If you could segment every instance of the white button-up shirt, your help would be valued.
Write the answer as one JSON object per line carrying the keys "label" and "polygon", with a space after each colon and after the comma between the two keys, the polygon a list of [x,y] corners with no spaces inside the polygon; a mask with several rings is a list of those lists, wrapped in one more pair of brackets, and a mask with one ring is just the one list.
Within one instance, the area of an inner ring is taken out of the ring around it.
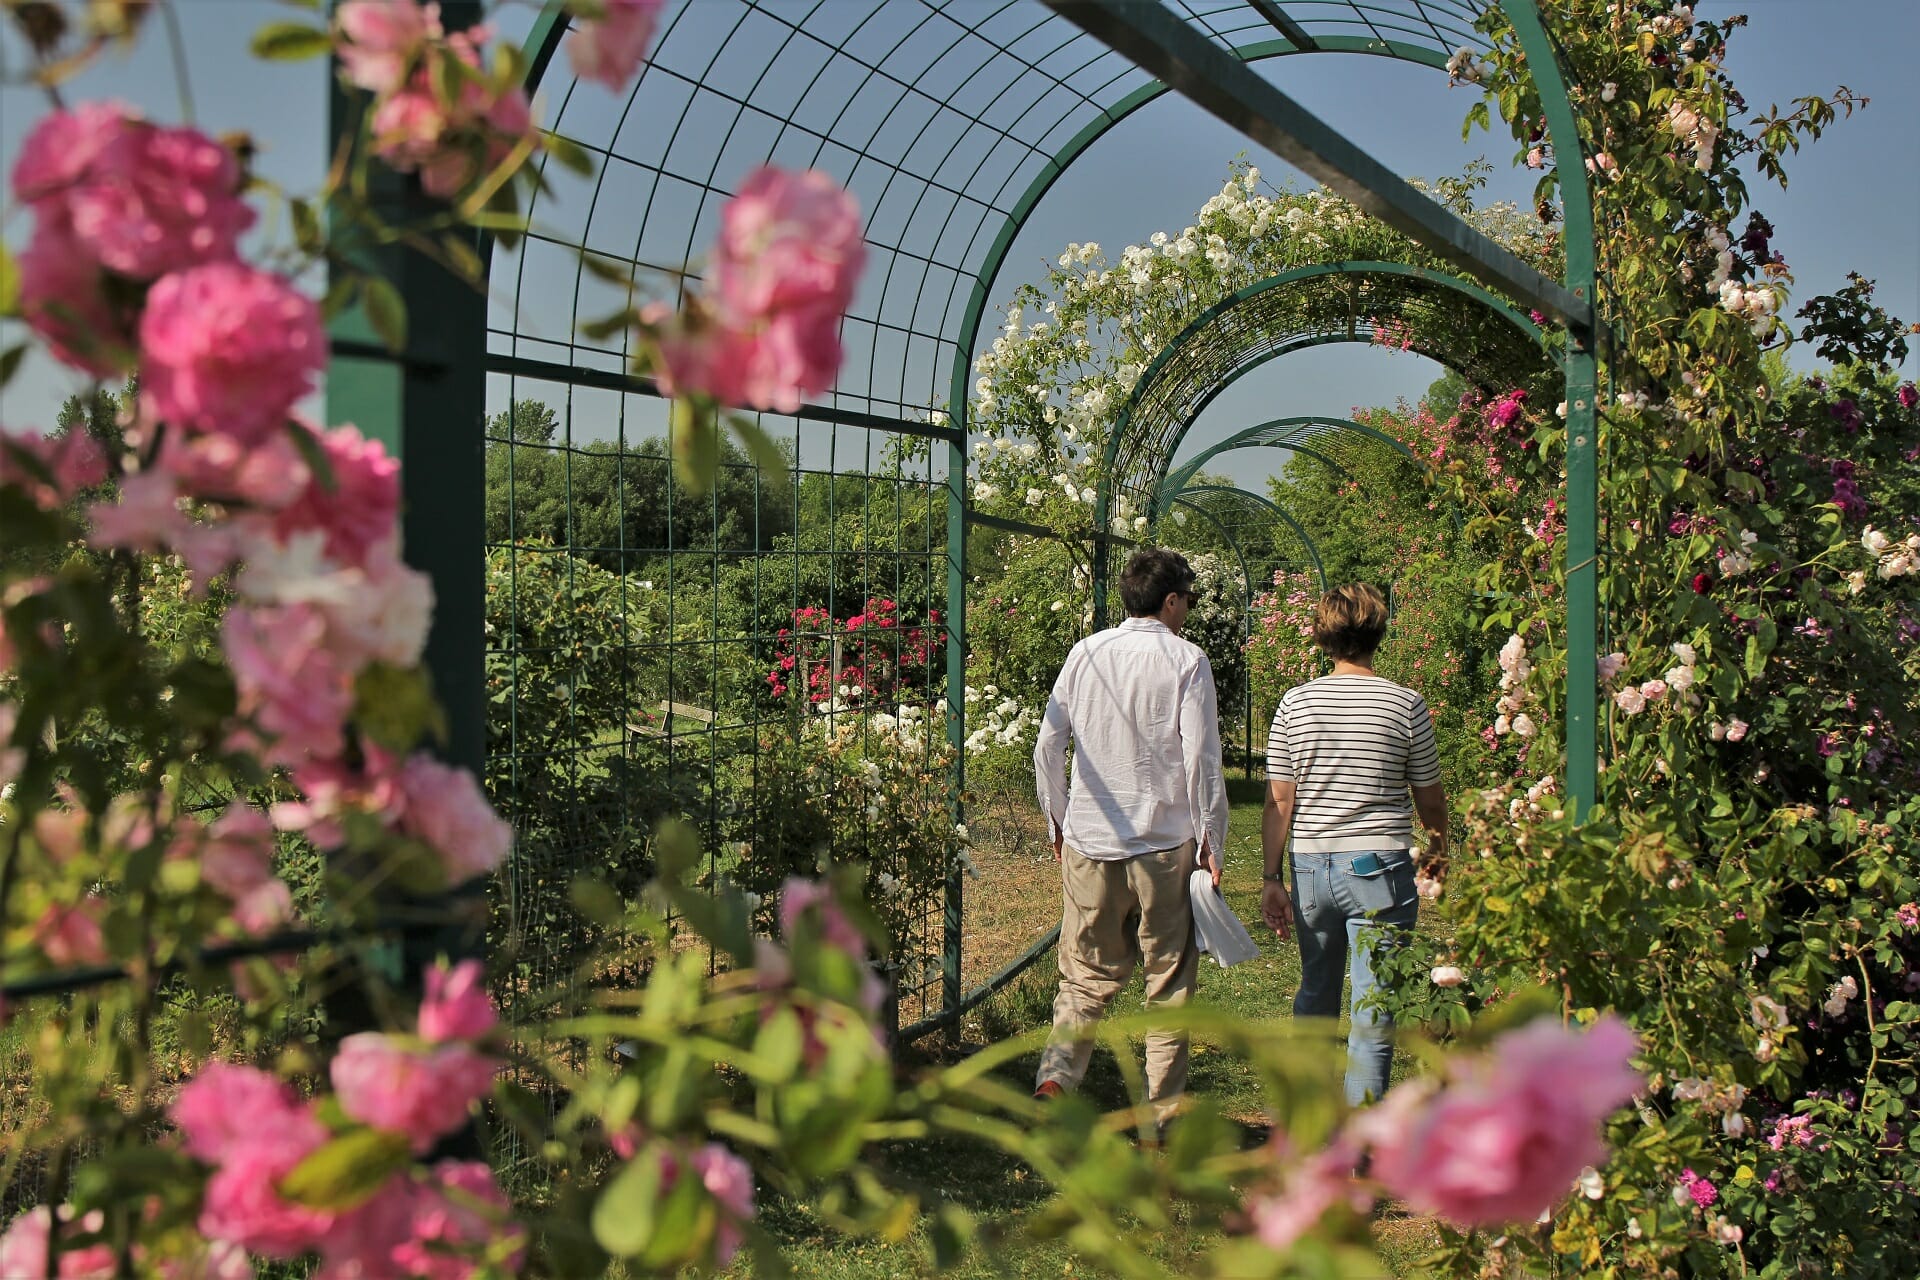
{"label": "white button-up shirt", "polygon": [[[1154,618],[1134,618],[1080,641],[1071,649],[1053,689],[1034,751],[1038,797],[1043,810],[1073,849],[1092,859],[1115,860],[1175,848],[1190,840],[1223,856],[1228,816],[1214,679],[1205,653]],[[1071,794],[1067,776],[1067,741],[1071,737],[1074,750]]]}

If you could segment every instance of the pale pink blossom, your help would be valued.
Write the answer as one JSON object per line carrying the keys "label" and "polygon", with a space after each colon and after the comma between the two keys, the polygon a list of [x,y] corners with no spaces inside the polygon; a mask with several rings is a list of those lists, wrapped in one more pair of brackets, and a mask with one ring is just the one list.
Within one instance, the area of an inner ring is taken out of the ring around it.
{"label": "pale pink blossom", "polygon": [[1741,742],[1749,731],[1749,725],[1744,721],[1736,718],[1729,721],[1726,730],[1726,739],[1731,742]]}
{"label": "pale pink blossom", "polygon": [[356,668],[371,660],[402,668],[415,666],[422,656],[432,621],[434,597],[430,578],[398,561],[389,542],[383,555],[371,555],[367,571],[350,570],[347,576],[358,581],[360,588],[343,601],[326,605],[333,641],[341,660]]}
{"label": "pale pink blossom", "polygon": [[233,919],[246,934],[259,936],[292,919],[293,909],[290,887],[273,873],[273,830],[265,815],[242,802],[235,802],[209,829],[197,852],[203,882],[233,902]]}
{"label": "pale pink blossom", "polygon": [[[699,320],[697,308],[658,337],[660,363],[655,373],[660,387],[667,395],[704,395],[722,404],[794,412],[806,396],[831,389],[842,355],[838,334],[840,314],[816,307],[805,312],[785,314],[757,328],[732,329],[713,321]],[[648,307],[643,315],[652,324],[668,317],[666,308]]]}
{"label": "pale pink blossom", "polygon": [[1531,1221],[1558,1199],[1586,1166],[1600,1167],[1608,1152],[1599,1132],[1602,1121],[1640,1088],[1641,1080],[1628,1064],[1637,1044],[1625,1023],[1609,1013],[1584,1032],[1546,1018],[1499,1037],[1483,1056],[1454,1061],[1452,1079],[1402,1085],[1355,1124],[1373,1146],[1372,1177],[1415,1211],[1435,1214],[1465,1228]]}
{"label": "pale pink blossom", "polygon": [[92,528],[92,541],[97,547],[152,553],[164,551],[184,538],[192,523],[181,508],[179,493],[171,476],[160,471],[145,471],[129,476],[120,484],[117,499],[97,501],[88,506],[87,512]]}
{"label": "pale pink blossom", "polygon": [[23,434],[0,434],[0,484],[20,487],[42,511],[58,509],[84,489],[101,484],[107,477],[106,456],[96,440],[82,428],[55,435]]}
{"label": "pale pink blossom", "polygon": [[47,906],[33,928],[32,941],[52,964],[61,967],[101,964],[108,958],[100,920],[106,909],[106,900],[91,894],[77,903],[64,906],[56,904]]}
{"label": "pale pink blossom", "polygon": [[1434,967],[1431,971],[1430,979],[1434,985],[1445,988],[1456,987],[1464,983],[1466,975],[1463,970],[1456,966],[1446,965]]}
{"label": "pale pink blossom", "polygon": [[1643,711],[1648,703],[1646,697],[1638,688],[1629,687],[1618,690],[1614,695],[1614,701],[1621,711],[1628,715],[1636,715]]}
{"label": "pale pink blossom", "polygon": [[336,46],[346,80],[375,94],[386,94],[398,89],[426,44],[443,36],[438,4],[421,5],[414,0],[348,0],[336,10],[335,21],[342,38]]}
{"label": "pale pink blossom", "polygon": [[[48,1263],[54,1218],[53,1212],[44,1203],[14,1219],[0,1239],[0,1277],[37,1280],[48,1275]],[[104,1214],[99,1210],[92,1210],[74,1221],[71,1208],[63,1205],[60,1210],[62,1246],[57,1270],[51,1273],[60,1280],[110,1280],[118,1274],[117,1260],[112,1246],[102,1243],[76,1247],[67,1240],[78,1233],[98,1233],[104,1229]]]}
{"label": "pale pink blossom", "polygon": [[[1247,1209],[1255,1234],[1263,1244],[1277,1251],[1286,1251],[1317,1226],[1330,1210],[1343,1204],[1354,1213],[1365,1214],[1375,1200],[1370,1190],[1353,1176],[1360,1152],[1348,1141],[1337,1140],[1333,1145],[1289,1171],[1279,1191],[1250,1199]],[[1275,1147],[1283,1145],[1276,1134]]]}
{"label": "pale pink blossom", "polygon": [[[169,432],[164,439],[154,469],[172,477],[179,491],[188,496],[239,505],[260,511],[275,511],[294,501],[312,482],[309,469],[291,439],[283,433],[268,434],[264,439],[245,441],[231,436]],[[245,528],[249,521],[236,521]]]}
{"label": "pale pink blossom", "polygon": [[418,1030],[421,1037],[431,1043],[475,1040],[487,1034],[497,1024],[497,1016],[486,988],[484,968],[479,961],[469,959],[449,969],[437,965],[426,973],[424,997],[419,1010]]}
{"label": "pale pink blossom", "polygon": [[1643,682],[1639,687],[1639,692],[1650,702],[1663,698],[1668,691],[1667,681],[1657,678]]}
{"label": "pale pink blossom", "polygon": [[310,757],[335,757],[344,747],[343,726],[353,704],[351,682],[328,648],[326,617],[308,604],[281,608],[235,607],[228,612],[221,629],[222,650],[234,674],[241,715],[249,717],[265,737],[264,754],[270,763],[295,765]]}
{"label": "pale pink blossom", "polygon": [[1599,679],[1604,682],[1613,680],[1626,663],[1626,655],[1619,651],[1597,658],[1597,667]]}
{"label": "pale pink blossom", "polygon": [[327,557],[341,564],[365,567],[376,548],[393,539],[399,506],[399,464],[379,441],[365,438],[356,427],[349,425],[318,433],[320,449],[331,476],[308,475],[298,495],[278,512],[274,528],[283,541],[300,529],[324,531]]}
{"label": "pale pink blossom", "polygon": [[415,71],[406,86],[382,100],[371,119],[372,147],[377,157],[399,172],[417,172],[428,195],[449,200],[483,174],[502,164],[522,144],[538,145],[539,137],[524,90],[516,83],[492,84],[482,65],[482,47],[490,33],[483,25],[447,36],[444,55],[456,59],[476,74],[461,79],[453,102],[439,98],[435,78],[425,66]]}
{"label": "pale pink blossom", "polygon": [[568,57],[577,78],[598,82],[614,92],[620,90],[638,73],[652,40],[663,0],[600,0],[601,16],[576,22],[567,42]]}
{"label": "pale pink blossom", "polygon": [[473,1104],[491,1089],[498,1062],[459,1043],[417,1049],[383,1033],[363,1032],[345,1037],[330,1066],[330,1077],[342,1110],[352,1118],[379,1129],[405,1135],[416,1152],[425,1152],[441,1137],[465,1125]]}
{"label": "pale pink blossom", "polygon": [[441,763],[424,754],[415,754],[402,766],[397,779],[402,795],[401,828],[422,840],[441,855],[450,883],[458,884],[496,869],[504,861],[512,841],[512,828],[494,812],[473,775],[465,769]]}
{"label": "pale pink blossom", "polygon": [[245,443],[256,443],[284,424],[293,404],[310,391],[327,355],[317,306],[282,277],[236,263],[212,263],[163,277],[152,289],[141,323],[142,393],[157,416],[181,428],[228,434]]}

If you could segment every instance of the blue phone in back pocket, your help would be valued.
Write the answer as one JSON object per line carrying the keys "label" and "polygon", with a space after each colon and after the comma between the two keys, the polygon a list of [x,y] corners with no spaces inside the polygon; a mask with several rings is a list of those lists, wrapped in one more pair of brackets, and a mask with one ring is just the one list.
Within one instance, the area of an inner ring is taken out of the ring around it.
{"label": "blue phone in back pocket", "polygon": [[1373,875],[1384,869],[1384,864],[1377,853],[1369,852],[1355,858],[1350,865],[1351,873],[1359,875]]}

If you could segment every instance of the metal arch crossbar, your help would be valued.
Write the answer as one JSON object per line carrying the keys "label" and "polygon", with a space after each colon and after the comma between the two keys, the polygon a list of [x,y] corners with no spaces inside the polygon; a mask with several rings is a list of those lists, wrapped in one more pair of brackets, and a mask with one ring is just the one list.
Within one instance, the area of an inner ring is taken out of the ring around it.
{"label": "metal arch crossbar", "polygon": [[1152,0],[1041,0],[1045,4],[1122,53],[1197,104],[1388,225],[1411,236],[1459,268],[1579,332],[1592,333],[1595,327],[1593,303],[1539,272],[1399,177],[1219,46]]}
{"label": "metal arch crossbar", "polygon": [[1210,446],[1168,474],[1155,491],[1155,508],[1169,497],[1182,491],[1215,456],[1238,449],[1263,446],[1284,448],[1315,457],[1351,479],[1352,472],[1339,462],[1315,453],[1301,443],[1332,433],[1350,433],[1373,439],[1409,458],[1413,456],[1410,448],[1401,441],[1377,429],[1352,420],[1313,415],[1277,418],[1242,430]]}

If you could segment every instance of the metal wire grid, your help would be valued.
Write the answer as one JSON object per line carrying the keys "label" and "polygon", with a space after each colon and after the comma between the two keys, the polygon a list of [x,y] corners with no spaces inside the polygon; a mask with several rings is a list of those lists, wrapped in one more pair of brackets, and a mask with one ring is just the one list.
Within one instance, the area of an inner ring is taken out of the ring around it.
{"label": "metal wire grid", "polygon": [[[778,696],[768,676],[801,645],[825,652],[849,638],[843,623],[876,598],[895,601],[901,622],[881,648],[896,670],[912,667],[912,628],[935,653],[947,581],[946,486],[938,451],[889,448],[896,438],[876,430],[761,417],[796,461],[784,474],[764,473],[740,456],[725,461],[713,491],[694,496],[676,478],[653,398],[494,374],[489,398],[498,408],[489,433],[488,786],[520,834],[497,904],[494,942],[513,962],[508,999],[629,975],[618,963],[581,969],[600,930],[573,905],[569,884],[585,873],[632,897],[652,872],[649,843],[667,817],[690,820],[703,840],[706,879],[744,881],[777,818],[759,799],[782,781],[769,776],[800,720],[851,728],[866,748],[871,716],[854,707],[822,716],[804,704],[799,676]],[[938,1007],[941,941],[938,903],[911,924],[897,980],[902,1014],[918,1020]],[[922,679],[878,711],[911,705],[928,725],[917,761],[921,804],[945,814],[948,795],[936,680]],[[829,831],[821,852],[836,859],[872,856],[872,870],[902,876],[899,848],[870,849],[864,830]],[[524,423],[536,403],[555,415],[551,439]],[[802,606],[819,606],[832,621],[796,622]]]}

